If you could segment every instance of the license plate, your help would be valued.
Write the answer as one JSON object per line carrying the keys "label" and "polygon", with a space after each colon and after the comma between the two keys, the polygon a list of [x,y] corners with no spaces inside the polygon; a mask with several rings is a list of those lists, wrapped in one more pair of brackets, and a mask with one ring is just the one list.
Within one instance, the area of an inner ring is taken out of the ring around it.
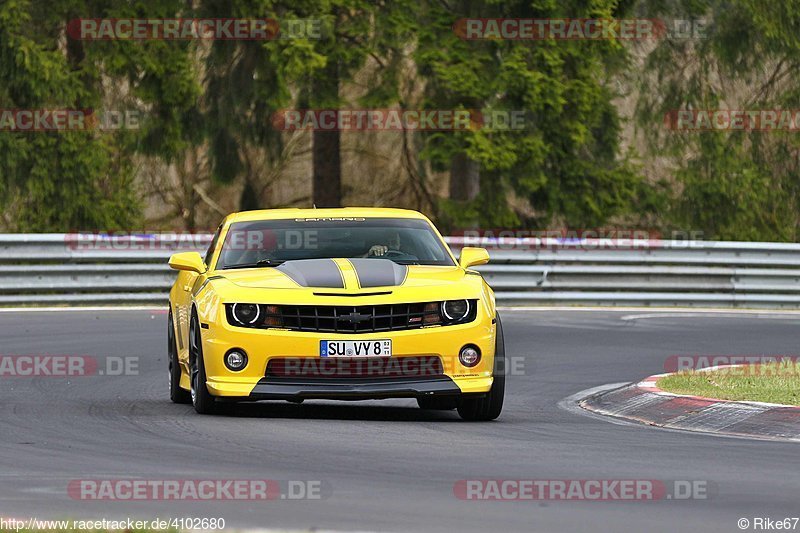
{"label": "license plate", "polygon": [[392,355],[392,340],[355,340],[357,341],[346,340],[326,341],[320,341],[320,357],[388,357]]}

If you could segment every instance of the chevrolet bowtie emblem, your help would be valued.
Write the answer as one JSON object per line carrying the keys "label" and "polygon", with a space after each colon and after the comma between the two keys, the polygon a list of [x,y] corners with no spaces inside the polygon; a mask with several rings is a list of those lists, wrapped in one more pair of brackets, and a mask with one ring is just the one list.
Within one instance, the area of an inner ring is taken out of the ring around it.
{"label": "chevrolet bowtie emblem", "polygon": [[358,312],[353,312],[347,315],[342,315],[338,317],[338,320],[343,321],[348,321],[354,324],[357,324],[372,319],[372,315],[357,313]]}

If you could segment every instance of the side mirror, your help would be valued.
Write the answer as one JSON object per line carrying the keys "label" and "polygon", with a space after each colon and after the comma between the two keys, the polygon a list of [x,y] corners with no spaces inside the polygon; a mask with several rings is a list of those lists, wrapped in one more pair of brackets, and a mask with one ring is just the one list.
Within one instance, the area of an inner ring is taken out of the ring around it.
{"label": "side mirror", "polygon": [[183,252],[172,255],[169,260],[169,266],[173,269],[178,270],[195,272],[199,274],[205,273],[207,269],[201,256],[198,252]]}
{"label": "side mirror", "polygon": [[462,268],[467,268],[473,266],[480,265],[488,263],[490,259],[488,251],[484,248],[472,247],[464,247],[461,252],[459,263]]}

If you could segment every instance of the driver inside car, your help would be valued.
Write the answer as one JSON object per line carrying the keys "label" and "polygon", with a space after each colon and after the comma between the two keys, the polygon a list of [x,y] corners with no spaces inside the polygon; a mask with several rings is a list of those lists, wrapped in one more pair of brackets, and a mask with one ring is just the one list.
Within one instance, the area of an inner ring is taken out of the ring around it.
{"label": "driver inside car", "polygon": [[386,244],[377,244],[372,246],[364,256],[365,257],[380,257],[385,256],[388,252],[393,251],[404,253],[401,249],[401,241],[399,232],[392,232],[387,235]]}

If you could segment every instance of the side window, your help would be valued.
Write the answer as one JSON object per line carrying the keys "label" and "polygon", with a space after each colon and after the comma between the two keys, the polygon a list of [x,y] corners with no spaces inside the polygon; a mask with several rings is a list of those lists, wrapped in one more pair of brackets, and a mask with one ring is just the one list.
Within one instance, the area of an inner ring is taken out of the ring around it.
{"label": "side window", "polygon": [[212,241],[207,251],[204,261],[209,270],[211,267],[210,263],[215,249],[217,245],[218,241],[222,228],[222,223],[217,229],[212,239]]}

